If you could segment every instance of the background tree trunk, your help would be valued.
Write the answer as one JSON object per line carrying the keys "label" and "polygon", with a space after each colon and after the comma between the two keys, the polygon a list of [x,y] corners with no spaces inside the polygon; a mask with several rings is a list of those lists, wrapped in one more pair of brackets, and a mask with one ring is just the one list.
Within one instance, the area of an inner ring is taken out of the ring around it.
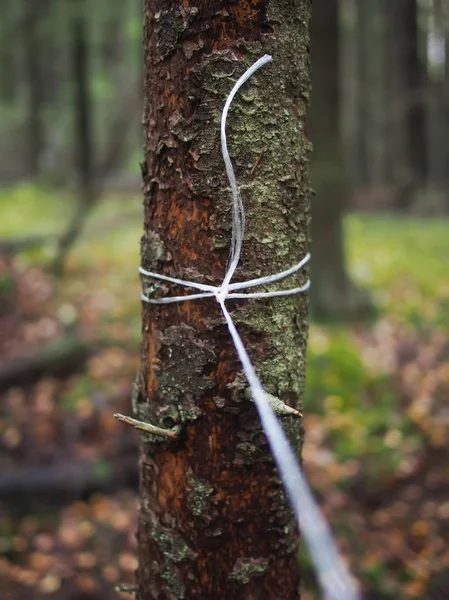
{"label": "background tree trunk", "polygon": [[89,42],[87,28],[86,0],[72,0],[71,43],[71,53],[74,87],[73,103],[74,123],[74,151],[76,167],[78,194],[78,203],[73,216],[66,231],[60,238],[58,252],[52,269],[59,274],[63,269],[66,257],[80,234],[90,210],[95,200],[92,127],[92,105],[89,87]]}
{"label": "background tree trunk", "polygon": [[339,37],[338,0],[314,0],[311,28],[312,50],[312,93],[311,108],[307,124],[307,134],[313,145],[313,151],[310,168],[312,186],[316,193],[312,201],[312,270],[313,284],[311,288],[312,310],[317,317],[338,317],[351,315],[366,307],[366,302],[361,293],[351,284],[346,270],[343,244],[342,221],[348,190],[345,172],[340,131],[340,102]]}
{"label": "background tree trunk", "polygon": [[24,59],[28,91],[28,126],[29,138],[28,161],[28,168],[30,176],[35,176],[39,173],[40,162],[44,145],[44,131],[42,117],[42,110],[44,101],[42,75],[41,47],[42,39],[40,32],[42,25],[42,16],[43,6],[33,0],[26,0],[23,4],[23,25]]}
{"label": "background tree trunk", "polygon": [[447,3],[443,0],[433,0],[433,13],[430,20],[429,35],[433,49],[429,67],[431,98],[428,109],[428,163],[429,167],[428,186],[429,190],[427,202],[435,210],[440,211],[444,206],[448,207],[448,167],[449,153],[447,144],[449,127],[449,59],[448,55],[449,47],[449,20]]}
{"label": "background tree trunk", "polygon": [[0,22],[0,98],[7,106],[14,102],[19,103],[19,88],[21,72],[18,49],[17,30],[20,26],[19,21],[19,13],[23,13],[23,7],[10,3],[2,3],[2,18]]}
{"label": "background tree trunk", "polygon": [[[231,223],[231,199],[220,154],[219,119],[227,94],[245,69],[267,51],[273,54],[273,62],[246,83],[231,111],[227,137],[247,212],[247,230],[241,262],[236,277],[244,279],[274,272],[294,263],[307,251],[309,219],[308,148],[303,127],[309,90],[308,39],[310,0],[229,0],[218,3],[145,0],[145,159],[144,163],[145,231],[142,241],[142,266],[170,275],[218,283],[223,279],[229,250]],[[183,428],[179,442],[158,442],[149,438],[142,444],[140,496],[138,594],[139,600],[174,598],[222,599],[267,598],[298,599],[297,535],[253,404],[245,397],[246,382],[226,327],[214,299],[144,308],[142,362],[137,409],[139,418],[164,428],[179,421]],[[303,295],[287,299],[244,301],[229,306],[267,391],[297,407],[304,381],[308,299]],[[283,420],[293,444],[299,449],[301,432],[297,420]],[[179,294],[183,290],[145,284],[146,293]]]}
{"label": "background tree trunk", "polygon": [[385,30],[387,1],[355,0],[355,43],[356,61],[355,75],[357,79],[357,99],[358,109],[355,116],[359,135],[356,152],[359,157],[358,161],[359,171],[356,175],[356,183],[362,186],[384,186],[388,178],[387,145],[385,138],[387,125],[386,101],[386,55]]}
{"label": "background tree trunk", "polygon": [[401,0],[386,5],[386,30],[385,45],[387,49],[386,65],[389,111],[387,117],[386,139],[389,141],[387,151],[390,179],[397,188],[397,198],[396,207],[408,210],[412,205],[417,192],[423,189],[426,169],[426,142],[425,129],[426,75],[420,50],[421,45],[418,33],[418,6],[416,0]]}
{"label": "background tree trunk", "polygon": [[427,101],[428,91],[425,59],[420,52],[426,53],[426,48],[422,49],[423,46],[419,29],[419,13],[417,0],[407,1],[403,0],[405,15],[405,27],[404,54],[406,86],[405,93],[407,136],[407,158],[411,175],[412,186],[416,189],[423,188],[426,176],[427,157],[426,152],[425,117],[425,108]]}
{"label": "background tree trunk", "polygon": [[370,179],[370,167],[369,163],[370,159],[365,132],[369,129],[369,112],[368,105],[365,100],[369,86],[368,70],[366,67],[368,60],[368,54],[369,50],[366,39],[368,36],[370,17],[370,8],[372,4],[369,0],[355,0],[355,45],[356,60],[355,76],[357,80],[357,110],[354,118],[357,122],[357,130],[358,136],[356,146],[356,154],[358,157],[358,168],[356,174],[357,177],[356,182],[359,186],[363,186],[367,185]]}

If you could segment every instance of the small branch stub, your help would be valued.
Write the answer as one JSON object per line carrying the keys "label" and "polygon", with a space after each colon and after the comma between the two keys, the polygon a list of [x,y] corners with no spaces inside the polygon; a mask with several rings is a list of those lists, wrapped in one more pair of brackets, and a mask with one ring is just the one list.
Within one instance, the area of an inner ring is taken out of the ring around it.
{"label": "small branch stub", "polygon": [[120,421],[131,426],[140,431],[159,437],[172,440],[177,440],[180,432],[181,426],[177,426],[172,429],[164,429],[142,421],[137,420],[128,416],[123,415],[119,413],[115,413],[114,416],[116,418]]}
{"label": "small branch stub", "polygon": [[120,583],[115,587],[115,591],[118,592],[122,592],[132,594],[136,594],[138,587],[134,584]]}
{"label": "small branch stub", "polygon": [[261,150],[252,168],[251,169],[250,174],[251,178],[253,176],[255,171],[261,160],[264,153],[265,149],[261,149]]}
{"label": "small branch stub", "polygon": [[[297,417],[302,419],[303,414],[295,408],[289,406],[282,401],[278,398],[266,392],[265,391],[264,397],[275,413],[280,416],[286,416],[288,415]],[[250,401],[254,402],[252,394],[251,388],[247,387],[245,391],[245,395]]]}

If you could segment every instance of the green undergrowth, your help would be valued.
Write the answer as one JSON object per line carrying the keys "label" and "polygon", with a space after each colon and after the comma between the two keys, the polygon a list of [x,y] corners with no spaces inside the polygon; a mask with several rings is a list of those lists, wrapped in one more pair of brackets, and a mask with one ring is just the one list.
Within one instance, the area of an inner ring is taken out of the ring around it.
{"label": "green undergrowth", "polygon": [[[305,402],[307,410],[324,416],[330,411],[345,414],[349,423],[343,437],[337,444],[336,451],[345,459],[363,452],[366,446],[374,449],[378,437],[386,433],[393,424],[408,434],[413,429],[402,415],[402,409],[391,384],[391,373],[372,365],[365,357],[370,344],[389,350],[388,340],[383,341],[382,336],[390,335],[394,344],[394,330],[410,331],[417,335],[433,329],[444,329],[449,323],[449,238],[447,234],[449,223],[447,219],[419,219],[403,216],[354,214],[348,217],[345,224],[346,244],[351,278],[370,291],[379,310],[378,323],[364,324],[311,324],[308,349],[307,381]],[[376,342],[363,340],[372,334],[376,327],[381,331],[376,334]],[[388,322],[388,327],[383,330],[377,326],[381,320]],[[351,431],[349,414],[353,416],[354,427]],[[357,433],[361,430],[366,432],[368,440]]]}
{"label": "green undergrowth", "polygon": [[368,215],[351,215],[346,221],[346,243],[351,274],[356,281],[372,290],[376,304],[382,312],[398,316],[407,320],[412,326],[449,326],[449,241],[448,230],[449,220],[443,217],[422,219],[393,215]]}
{"label": "green undergrowth", "polygon": [[[387,491],[403,466],[426,451],[429,441],[410,415],[409,408],[415,399],[412,392],[401,389],[402,369],[412,369],[413,355],[433,336],[446,336],[449,323],[449,219],[421,219],[388,215],[353,214],[346,219],[345,230],[349,272],[352,279],[369,291],[379,312],[375,321],[370,323],[332,324],[311,323],[308,350],[306,392],[304,400],[305,412],[321,429],[321,441],[311,453],[326,449],[329,465],[324,472],[337,488],[351,496],[351,487],[355,483],[369,501],[370,490],[383,490],[381,497],[386,509],[398,499]],[[415,575],[398,566],[394,572],[389,571],[384,560],[365,559],[363,552],[351,558],[352,566],[369,590],[382,600],[397,597],[397,585],[405,581],[410,582],[410,594],[404,592],[404,598],[424,598],[414,580]],[[371,551],[369,541],[364,544],[364,531],[357,527],[352,533],[346,526],[348,513],[344,511],[341,517],[338,512],[329,515],[338,540],[345,540],[347,549],[361,544],[368,556]],[[307,554],[302,553],[301,558],[306,573],[312,573]],[[438,372],[438,358],[421,377]],[[329,498],[323,497],[324,504],[332,503]],[[433,541],[430,537],[426,543],[429,549]],[[406,528],[402,534],[406,540]],[[368,524],[371,516],[368,510]]]}
{"label": "green undergrowth", "polygon": [[[73,312],[70,304],[72,300],[95,292],[97,296],[100,316],[100,336],[105,335],[112,324],[123,324],[130,329],[135,340],[139,342],[141,329],[140,310],[140,282],[138,271],[142,225],[142,200],[139,194],[120,195],[109,193],[100,198],[89,213],[83,232],[68,258],[65,273],[58,285],[63,309],[67,314]],[[62,190],[52,190],[26,183],[15,188],[0,190],[1,213],[0,226],[0,239],[11,239],[33,236],[56,236],[65,230],[76,207],[76,196]],[[51,241],[21,252],[16,257],[18,264],[24,267],[38,264],[44,267],[50,263],[56,252],[56,244]]]}
{"label": "green undergrowth", "polygon": [[64,191],[59,192],[40,187],[30,182],[25,182],[17,186],[0,189],[0,204],[1,208],[0,233],[2,238],[41,234],[53,234],[58,232],[65,221],[66,215],[70,214],[70,206],[72,199],[68,193]]}

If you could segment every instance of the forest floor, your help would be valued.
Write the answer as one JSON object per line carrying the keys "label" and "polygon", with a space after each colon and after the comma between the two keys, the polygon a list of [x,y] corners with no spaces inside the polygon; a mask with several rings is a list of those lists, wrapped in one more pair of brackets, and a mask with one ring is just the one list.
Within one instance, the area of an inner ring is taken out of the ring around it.
{"label": "forest floor", "polygon": [[[54,250],[52,244],[0,257],[0,554],[0,600],[111,600],[130,596],[113,588],[120,583],[131,584],[137,564],[135,536],[138,435],[113,419],[113,412],[129,413],[132,382],[139,366],[140,318],[139,242],[141,233],[141,196],[107,196],[92,212],[82,237],[69,257],[64,277],[55,279],[46,268]],[[354,573],[361,579],[365,599],[449,599],[449,443],[449,221],[442,219],[417,219],[388,215],[349,215],[345,233],[350,272],[356,282],[370,291],[379,312],[367,323],[311,323],[308,360],[307,387],[304,403],[306,441],[303,453],[305,469]],[[74,203],[71,196],[24,185],[1,193],[0,237],[59,233]],[[307,553],[300,551],[305,578],[303,600],[317,599]],[[40,376],[37,365],[45,354],[59,356],[60,371]],[[30,380],[24,385],[1,388],[21,368]]]}

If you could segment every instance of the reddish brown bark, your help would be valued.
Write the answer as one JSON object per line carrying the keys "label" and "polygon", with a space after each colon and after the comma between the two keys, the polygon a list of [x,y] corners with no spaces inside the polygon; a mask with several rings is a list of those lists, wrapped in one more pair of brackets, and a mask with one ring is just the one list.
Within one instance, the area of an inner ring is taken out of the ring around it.
{"label": "reddish brown bark", "polygon": [[[247,83],[230,114],[229,143],[247,212],[247,234],[237,279],[254,277],[286,268],[303,256],[307,250],[309,217],[306,143],[303,128],[309,86],[308,41],[309,0],[247,0],[206,2],[147,0],[145,4],[145,159],[143,167],[145,203],[145,232],[142,241],[142,266],[172,276],[218,284],[223,278],[230,244],[230,196],[220,155],[219,118],[226,97],[236,80],[252,62],[268,51],[274,55],[274,62]],[[178,443],[145,439],[141,450],[141,505],[138,535],[139,544],[138,595],[139,600],[187,598],[216,599],[298,599],[299,576],[296,558],[297,535],[253,404],[245,396],[246,382],[223,319],[213,299],[143,308],[144,334],[137,415],[159,427],[183,426]],[[244,301],[229,306],[268,392],[297,407],[304,380],[307,300],[304,296],[287,299]],[[145,281],[144,288],[148,294],[177,295],[186,291]],[[290,417],[283,420],[293,442],[299,448],[299,422]]]}

